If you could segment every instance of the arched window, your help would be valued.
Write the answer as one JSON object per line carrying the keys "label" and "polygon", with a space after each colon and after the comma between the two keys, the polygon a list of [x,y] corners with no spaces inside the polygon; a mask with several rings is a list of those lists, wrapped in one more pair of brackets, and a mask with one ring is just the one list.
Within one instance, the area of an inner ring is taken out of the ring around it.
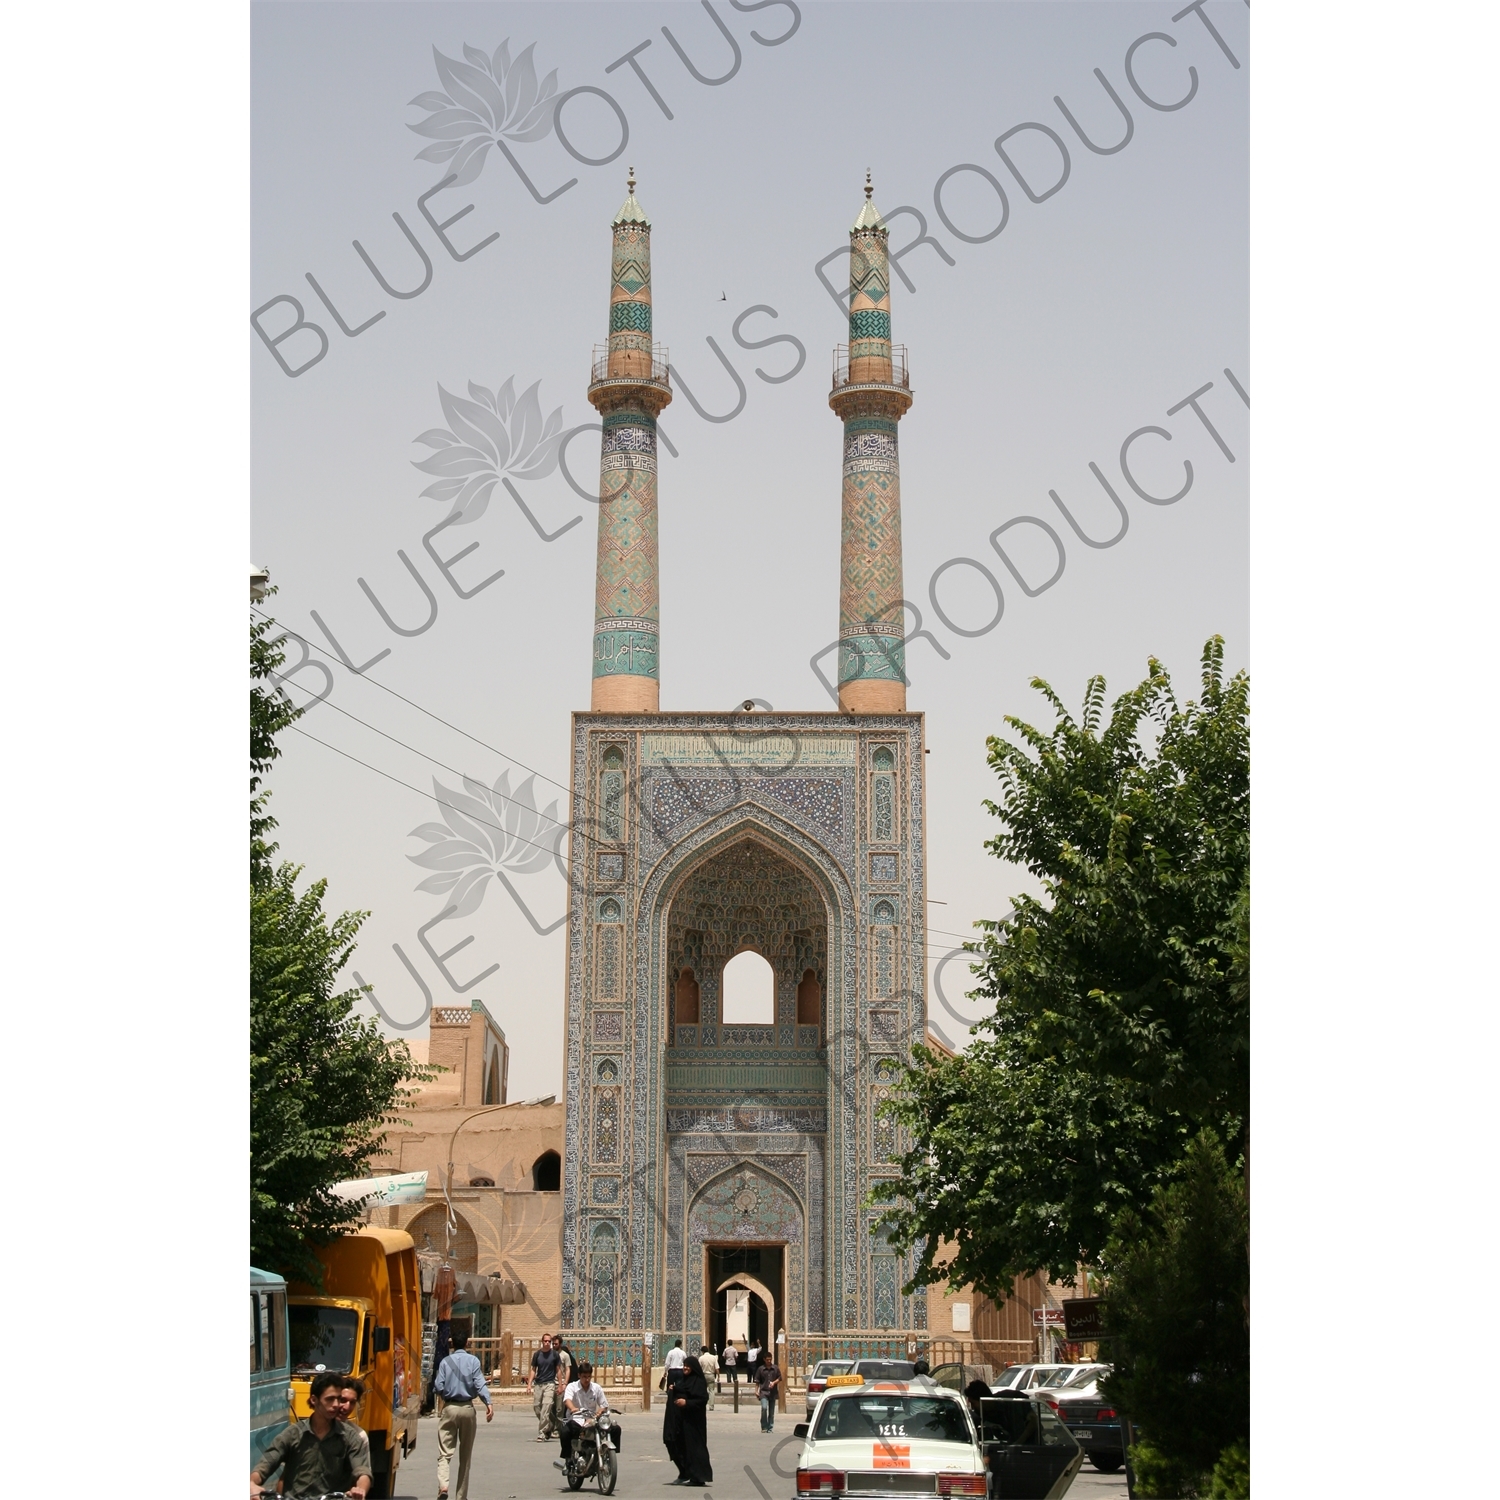
{"label": "arched window", "polygon": [[624,758],[622,750],[617,746],[609,746],[603,754],[600,781],[600,802],[603,837],[608,842],[620,841],[623,836],[623,812]]}
{"label": "arched window", "polygon": [[499,1095],[499,1077],[500,1071],[498,1054],[492,1051],[485,1069],[485,1078],[482,1103],[486,1105],[498,1105],[501,1101]]}
{"label": "arched window", "polygon": [[797,991],[797,1021],[799,1025],[816,1026],[821,1023],[821,989],[815,971],[809,968],[805,972]]}
{"label": "arched window", "polygon": [[748,948],[731,958],[723,969],[722,986],[721,1020],[724,1025],[775,1025],[775,975],[771,966],[763,956]]}
{"label": "arched window", "polygon": [[692,968],[683,968],[676,983],[675,1002],[675,1018],[678,1025],[697,1025],[700,1019],[700,986]]}
{"label": "arched window", "polygon": [[561,1160],[559,1154],[554,1151],[547,1151],[537,1158],[532,1167],[533,1189],[540,1192],[556,1192],[560,1190]]}

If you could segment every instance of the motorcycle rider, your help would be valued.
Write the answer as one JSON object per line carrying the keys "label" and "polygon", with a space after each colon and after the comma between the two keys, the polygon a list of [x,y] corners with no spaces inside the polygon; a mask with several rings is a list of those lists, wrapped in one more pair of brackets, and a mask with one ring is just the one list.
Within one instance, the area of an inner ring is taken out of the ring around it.
{"label": "motorcycle rider", "polygon": [[600,1413],[609,1410],[609,1404],[603,1388],[592,1380],[592,1364],[586,1360],[577,1365],[577,1378],[569,1384],[564,1394],[565,1417],[560,1436],[562,1458],[554,1464],[566,1471],[576,1435],[584,1430],[584,1423],[597,1418]]}
{"label": "motorcycle rider", "polygon": [[346,1386],[352,1387],[349,1377],[339,1372],[323,1371],[312,1377],[309,1394],[311,1411],[307,1420],[296,1419],[278,1434],[250,1474],[250,1496],[261,1496],[270,1476],[281,1467],[284,1493],[288,1497],[315,1496],[340,1491],[364,1500],[373,1478],[367,1434],[345,1418],[352,1405],[346,1406],[342,1395]]}

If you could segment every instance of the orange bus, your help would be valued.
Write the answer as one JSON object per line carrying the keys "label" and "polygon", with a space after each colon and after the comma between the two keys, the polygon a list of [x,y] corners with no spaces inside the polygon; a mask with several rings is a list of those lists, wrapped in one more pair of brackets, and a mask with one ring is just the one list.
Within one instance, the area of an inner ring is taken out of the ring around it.
{"label": "orange bus", "polygon": [[293,1413],[300,1418],[310,1415],[308,1392],[312,1376],[323,1369],[352,1373],[366,1384],[365,1396],[351,1417],[369,1435],[373,1475],[371,1497],[391,1497],[399,1464],[416,1446],[421,1389],[422,1324],[420,1282],[413,1240],[403,1231],[366,1226],[315,1251],[325,1271],[321,1290],[298,1282],[289,1285],[287,1303]]}

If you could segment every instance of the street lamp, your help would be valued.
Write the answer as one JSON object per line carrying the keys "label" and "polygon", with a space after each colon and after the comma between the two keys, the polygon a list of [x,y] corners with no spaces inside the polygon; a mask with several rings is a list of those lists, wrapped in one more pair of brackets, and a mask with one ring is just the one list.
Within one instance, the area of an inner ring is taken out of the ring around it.
{"label": "street lamp", "polygon": [[269,572],[268,568],[251,565],[250,570],[250,595],[252,603],[262,602],[266,596],[269,586]]}
{"label": "street lamp", "polygon": [[450,1137],[444,1187],[444,1192],[447,1214],[445,1221],[445,1259],[450,1248],[452,1236],[456,1228],[456,1220],[451,1197],[454,1167],[453,1157],[456,1140],[463,1127],[473,1119],[486,1114],[510,1108],[531,1105],[549,1105],[557,1099],[553,1095],[489,1106],[473,1112],[460,1121]]}

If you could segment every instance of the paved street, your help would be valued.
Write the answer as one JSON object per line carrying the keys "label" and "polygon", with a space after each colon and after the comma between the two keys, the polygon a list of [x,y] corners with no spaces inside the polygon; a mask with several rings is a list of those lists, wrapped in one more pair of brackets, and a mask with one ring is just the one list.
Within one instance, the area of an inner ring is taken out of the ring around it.
{"label": "paved street", "polygon": [[[708,1416],[709,1445],[717,1480],[706,1493],[724,1500],[790,1500],[801,1443],[790,1434],[799,1412],[777,1414],[777,1432],[770,1437],[759,1432],[758,1408],[743,1400],[737,1417],[724,1399]],[[551,1466],[560,1453],[556,1442],[535,1443],[535,1423],[529,1409],[497,1409],[493,1423],[485,1424],[481,1411],[470,1485],[470,1500],[530,1500],[534,1497],[568,1493],[560,1472]],[[662,1410],[656,1404],[648,1414],[637,1407],[622,1411],[623,1448],[616,1496],[633,1497],[678,1493],[669,1486],[675,1475],[661,1442]],[[433,1500],[436,1495],[436,1420],[422,1420],[418,1448],[399,1470],[398,1495],[414,1500]],[[1125,1500],[1124,1473],[1106,1477],[1085,1463],[1069,1494],[1082,1500]],[[598,1495],[592,1483],[579,1493]]]}

